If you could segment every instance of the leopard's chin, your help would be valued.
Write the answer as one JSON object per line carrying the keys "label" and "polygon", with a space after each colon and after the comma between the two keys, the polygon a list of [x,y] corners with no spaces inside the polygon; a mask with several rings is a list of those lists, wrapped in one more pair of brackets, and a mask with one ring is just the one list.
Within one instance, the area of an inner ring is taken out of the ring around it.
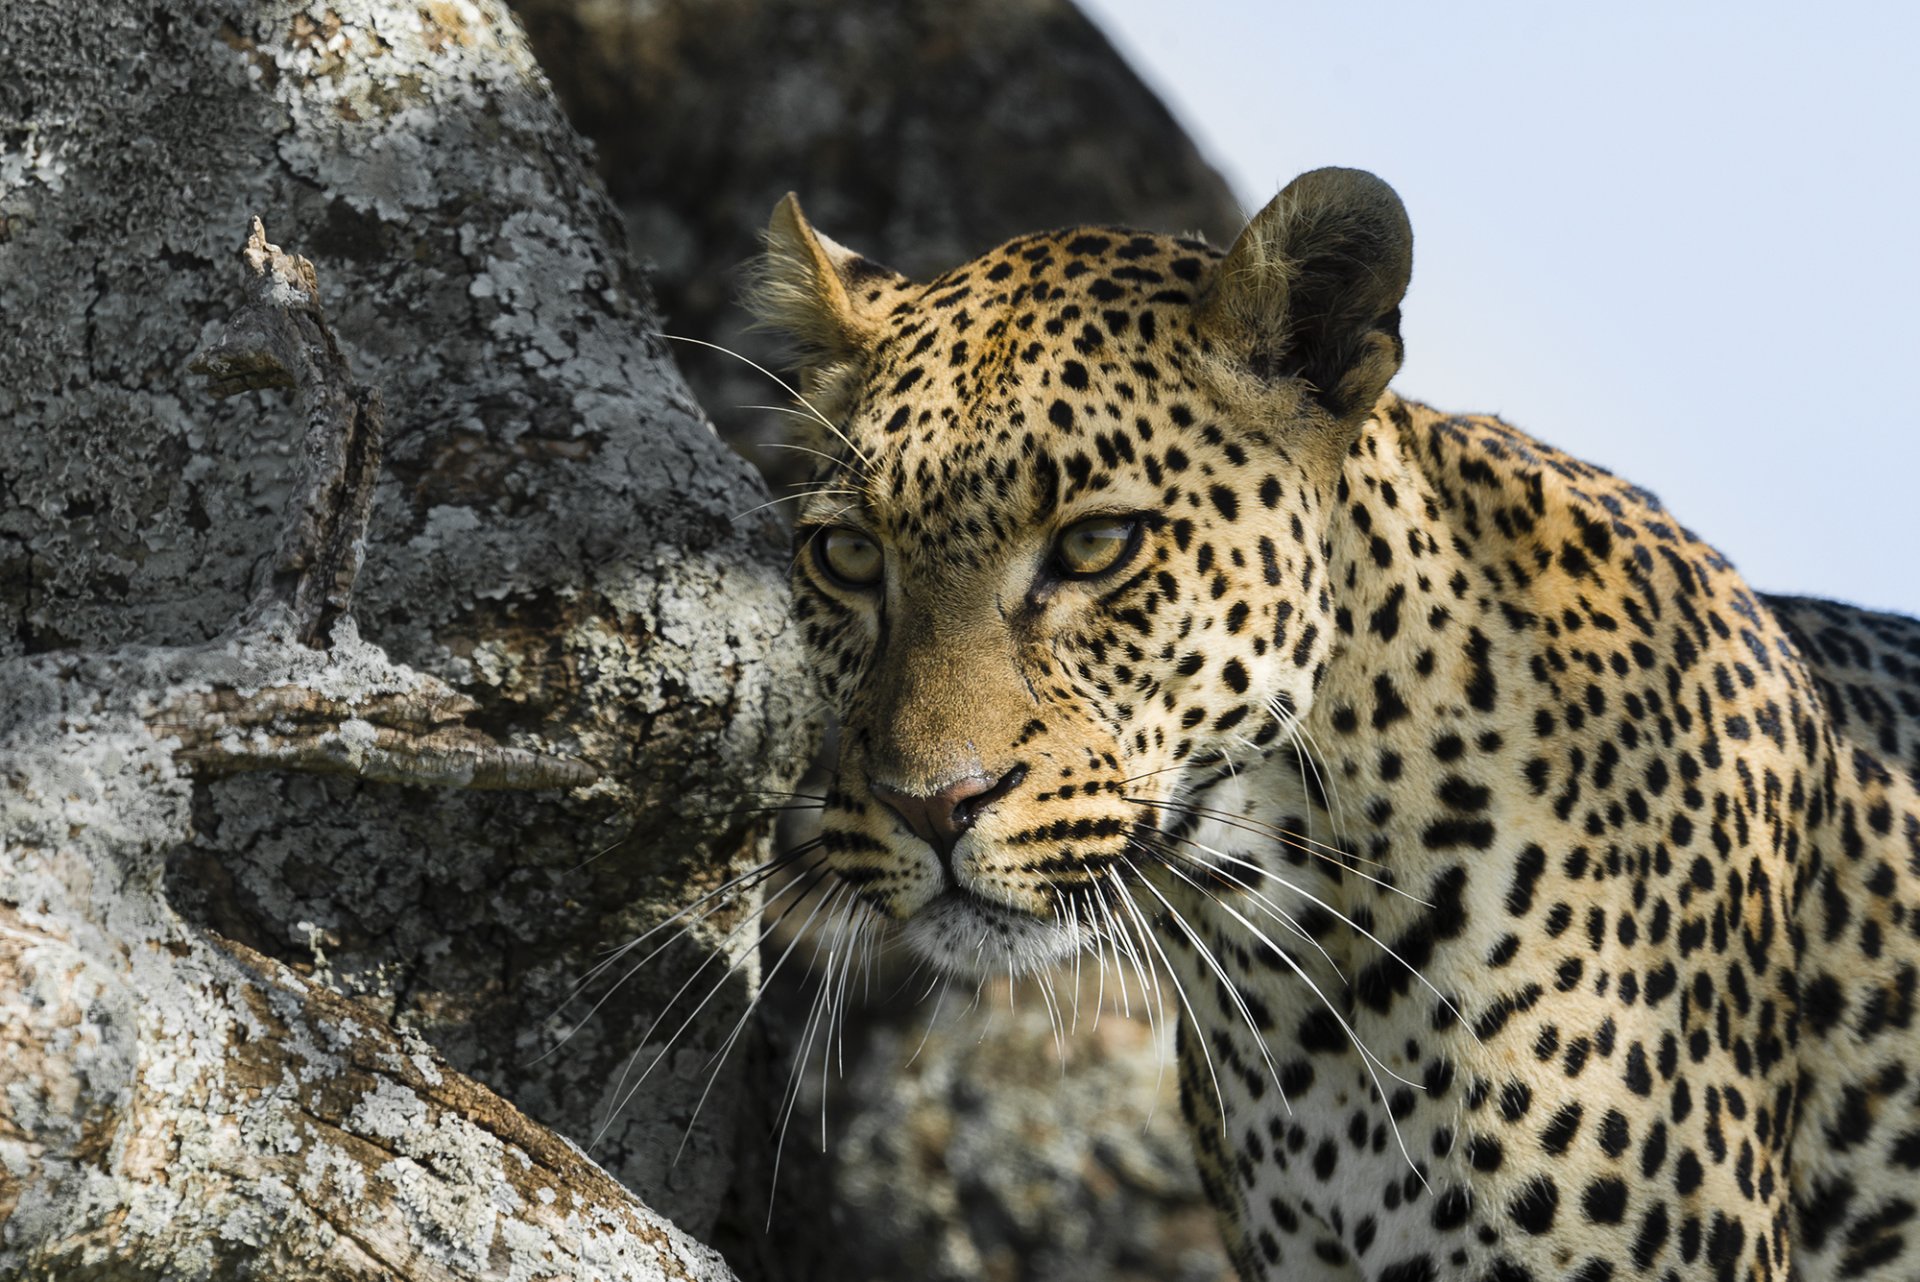
{"label": "leopard's chin", "polygon": [[909,918],[902,929],[909,950],[938,969],[965,979],[980,979],[996,975],[1025,975],[1071,957],[1083,945],[1080,929],[1066,921],[1044,918],[993,902],[970,891],[950,888]]}

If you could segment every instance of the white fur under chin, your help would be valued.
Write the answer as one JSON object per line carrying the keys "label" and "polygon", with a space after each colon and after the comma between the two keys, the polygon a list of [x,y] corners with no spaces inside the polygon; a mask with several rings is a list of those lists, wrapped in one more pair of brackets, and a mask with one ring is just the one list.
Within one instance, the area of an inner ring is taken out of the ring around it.
{"label": "white fur under chin", "polygon": [[940,969],[972,980],[1009,972],[1022,976],[1072,956],[1081,945],[1080,930],[1066,922],[1038,918],[1015,910],[1001,908],[977,899],[948,893],[914,914],[904,925],[902,934],[911,952]]}

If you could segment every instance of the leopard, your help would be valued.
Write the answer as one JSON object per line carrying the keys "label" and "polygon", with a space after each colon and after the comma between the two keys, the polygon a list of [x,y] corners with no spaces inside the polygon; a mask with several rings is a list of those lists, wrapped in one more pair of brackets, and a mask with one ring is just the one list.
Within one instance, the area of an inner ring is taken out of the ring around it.
{"label": "leopard", "polygon": [[1290,182],[1223,251],[1201,239],[1096,224],[1021,236],[929,280],[913,280],[815,231],[791,194],[775,209],[747,296],[759,319],[791,342],[796,445],[814,464],[793,516],[792,614],[839,735],[816,845],[824,876],[916,958],[962,979],[1039,972],[1096,955],[1175,1024],[1172,1072],[1203,1185],[1242,1278],[1338,1282],[1914,1279],[1920,1276],[1920,1074],[1914,1010],[1920,969],[1920,620],[1822,600],[1761,594],[1644,490],[1487,415],[1445,413],[1397,393],[1412,226],[1394,189],[1363,170],[1320,168]]}

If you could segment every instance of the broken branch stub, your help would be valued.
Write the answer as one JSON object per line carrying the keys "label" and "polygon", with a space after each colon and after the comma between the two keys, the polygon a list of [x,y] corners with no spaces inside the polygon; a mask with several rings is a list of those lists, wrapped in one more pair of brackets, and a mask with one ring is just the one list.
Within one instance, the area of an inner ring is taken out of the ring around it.
{"label": "broken branch stub", "polygon": [[336,620],[347,613],[360,564],[381,451],[384,415],[379,390],[356,382],[325,318],[313,263],[267,242],[262,222],[255,217],[243,255],[249,271],[246,304],[190,365],[217,398],[270,388],[295,388],[303,403],[307,420],[300,451],[301,479],[292,513],[281,537],[271,575],[247,613],[244,624],[261,625],[279,607],[291,612],[294,639],[305,645],[320,645]]}
{"label": "broken branch stub", "polygon": [[[348,612],[362,556],[381,447],[383,411],[379,390],[356,382],[320,305],[317,272],[310,261],[270,243],[257,216],[242,253],[248,271],[245,303],[190,365],[217,398],[276,387],[297,390],[306,414],[300,454],[301,474],[268,580],[238,621],[227,653],[232,659],[210,689],[178,689],[158,702],[148,723],[154,733],[177,740],[176,758],[201,778],[269,768],[346,775],[391,783],[483,789],[570,788],[592,783],[596,772],[577,760],[496,743],[462,721],[478,704],[438,679],[393,663],[377,648],[360,643]],[[327,673],[275,649],[285,643],[312,649],[324,643],[357,670],[351,694],[320,689],[311,683]],[[272,672],[289,663],[308,680],[275,685]]]}

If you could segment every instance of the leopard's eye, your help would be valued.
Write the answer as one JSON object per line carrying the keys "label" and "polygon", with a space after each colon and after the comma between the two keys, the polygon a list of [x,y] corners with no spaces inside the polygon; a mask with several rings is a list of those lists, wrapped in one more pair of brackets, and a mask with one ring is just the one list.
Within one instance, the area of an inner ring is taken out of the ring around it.
{"label": "leopard's eye", "polygon": [[1098,516],[1081,521],[1065,530],[1057,541],[1055,555],[1060,572],[1066,577],[1089,578],[1115,571],[1130,558],[1139,541],[1140,520],[1118,516]]}
{"label": "leopard's eye", "polygon": [[870,587],[880,579],[883,566],[883,554],[878,544],[865,534],[847,527],[832,527],[818,534],[813,541],[817,563],[827,577],[843,586],[854,588]]}

